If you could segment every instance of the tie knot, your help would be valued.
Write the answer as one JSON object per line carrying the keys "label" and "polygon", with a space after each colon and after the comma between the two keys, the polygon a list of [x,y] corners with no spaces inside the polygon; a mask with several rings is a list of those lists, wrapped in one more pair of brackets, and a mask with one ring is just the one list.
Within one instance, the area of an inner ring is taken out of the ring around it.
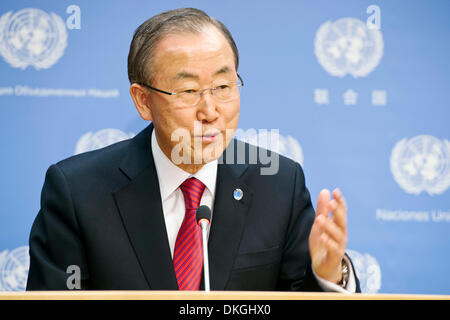
{"label": "tie knot", "polygon": [[188,179],[187,179],[181,184],[180,188],[183,193],[186,207],[186,210],[192,209],[197,210],[200,204],[201,198],[205,188],[205,185],[199,180],[193,177]]}

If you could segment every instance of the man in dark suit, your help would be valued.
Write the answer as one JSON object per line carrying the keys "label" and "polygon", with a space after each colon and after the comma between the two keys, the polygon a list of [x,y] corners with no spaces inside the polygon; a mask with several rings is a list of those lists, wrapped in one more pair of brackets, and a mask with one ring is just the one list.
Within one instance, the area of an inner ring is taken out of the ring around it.
{"label": "man in dark suit", "polygon": [[315,214],[300,165],[275,153],[267,153],[278,160],[274,174],[264,174],[266,166],[251,157],[265,151],[232,139],[239,119],[239,89],[244,85],[238,73],[238,52],[231,35],[224,25],[197,9],[181,9],[165,12],[146,21],[136,31],[130,49],[128,64],[131,95],[141,118],[153,122],[134,138],[99,150],[78,155],[51,166],[48,171],[42,192],[41,209],[32,227],[30,238],[30,267],[27,290],[69,289],[73,269],[77,271],[81,283],[76,288],[86,289],[195,290],[202,288],[201,273],[203,265],[198,227],[190,222],[200,203],[212,208],[211,227],[208,240],[211,290],[248,290],[359,291],[359,285],[349,258],[345,254],[347,235],[345,199],[337,189],[333,193],[333,200],[327,189],[320,193]]}

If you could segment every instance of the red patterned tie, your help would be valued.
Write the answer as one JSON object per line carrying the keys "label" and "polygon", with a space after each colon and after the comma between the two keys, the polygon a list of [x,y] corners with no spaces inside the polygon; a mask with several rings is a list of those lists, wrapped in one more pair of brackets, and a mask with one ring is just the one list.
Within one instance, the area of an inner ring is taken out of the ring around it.
{"label": "red patterned tie", "polygon": [[200,228],[197,224],[196,219],[196,210],[198,209],[205,186],[201,181],[195,178],[189,178],[182,183],[180,188],[183,193],[185,202],[185,216],[177,236],[174,252],[173,262],[177,279],[179,290],[199,290],[203,266],[202,247],[202,237]]}

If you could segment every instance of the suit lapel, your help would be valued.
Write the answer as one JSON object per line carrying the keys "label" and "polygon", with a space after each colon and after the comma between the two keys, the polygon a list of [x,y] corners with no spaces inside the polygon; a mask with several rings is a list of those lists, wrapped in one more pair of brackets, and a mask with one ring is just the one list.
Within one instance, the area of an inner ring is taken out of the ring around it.
{"label": "suit lapel", "polygon": [[[219,164],[214,208],[210,233],[208,243],[209,255],[211,290],[225,290],[233,267],[235,258],[237,254],[248,211],[250,207],[252,199],[252,191],[242,182],[241,175],[246,171],[247,165],[223,164]],[[243,193],[242,199],[238,200],[234,198],[233,193],[237,189],[241,189]]]}
{"label": "suit lapel", "polygon": [[164,220],[158,180],[151,150],[150,138],[153,126],[151,125],[130,142],[129,151],[120,168],[120,169],[130,180],[125,186],[113,194],[128,236],[150,288],[154,290],[174,290],[178,289],[168,242],[166,229]]}

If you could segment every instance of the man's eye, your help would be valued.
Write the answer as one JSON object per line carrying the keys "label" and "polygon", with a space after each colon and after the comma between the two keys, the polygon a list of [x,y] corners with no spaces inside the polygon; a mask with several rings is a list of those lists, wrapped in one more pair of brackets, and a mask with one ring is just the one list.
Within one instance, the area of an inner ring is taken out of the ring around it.
{"label": "man's eye", "polygon": [[227,85],[219,85],[221,86],[217,86],[216,89],[217,90],[225,90],[229,88],[231,86]]}
{"label": "man's eye", "polygon": [[194,89],[185,89],[187,90],[183,90],[182,93],[189,94],[196,94],[198,91]]}

